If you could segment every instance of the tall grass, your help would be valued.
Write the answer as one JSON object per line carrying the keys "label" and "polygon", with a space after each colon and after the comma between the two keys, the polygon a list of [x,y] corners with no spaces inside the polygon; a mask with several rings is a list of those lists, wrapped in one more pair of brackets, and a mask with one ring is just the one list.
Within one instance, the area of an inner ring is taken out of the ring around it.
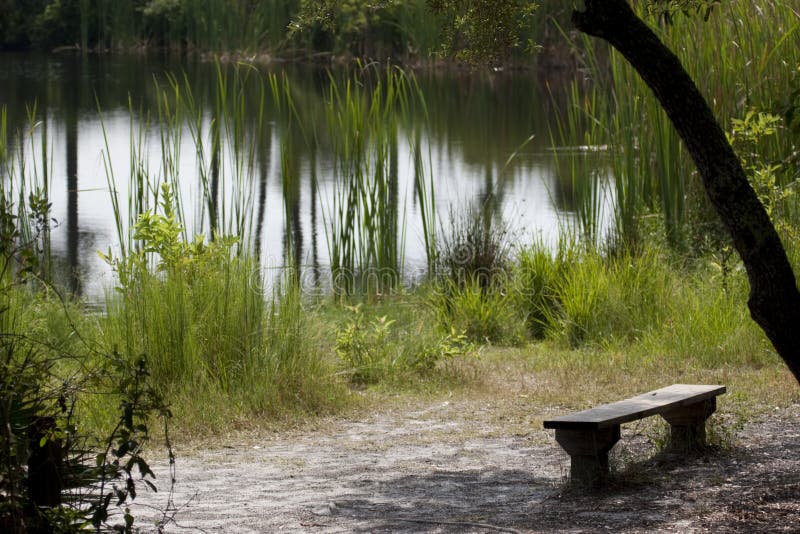
{"label": "tall grass", "polygon": [[726,281],[720,272],[707,264],[688,266],[660,245],[645,244],[637,253],[621,252],[609,255],[574,241],[562,240],[554,252],[540,244],[523,250],[515,267],[511,286],[520,312],[527,315],[532,336],[572,349],[589,349],[603,353],[621,353],[680,362],[689,362],[709,369],[724,365],[761,366],[777,360],[764,336],[750,319],[745,304],[748,283],[741,272],[730,273]]}
{"label": "tall grass", "polygon": [[[48,152],[47,117],[40,117],[36,104],[26,109],[28,117],[24,130],[20,130],[12,134],[8,133],[7,112],[4,106],[0,108],[0,246],[7,259],[2,271],[13,269],[37,276],[49,283],[51,272],[50,234],[52,223],[51,217],[50,184],[52,154]],[[17,261],[11,262],[10,257],[15,257]]]}
{"label": "tall grass", "polygon": [[[209,391],[209,398],[232,398],[244,412],[298,408],[316,410],[337,397],[338,381],[330,381],[326,360],[317,358],[313,340],[303,329],[303,307],[294,269],[289,268],[270,295],[253,247],[255,187],[259,185],[259,147],[267,133],[267,122],[281,110],[268,109],[268,94],[277,84],[268,84],[247,67],[226,74],[221,69],[207,108],[188,85],[173,78],[157,88],[160,97],[154,124],[132,110],[129,205],[119,202],[107,143],[105,158],[122,250],[106,257],[118,276],[118,288],[107,296],[102,338],[109,350],[115,349],[132,358],[145,353],[159,386],[187,399],[199,388]],[[187,132],[196,153],[196,175],[188,178],[181,162],[183,137]],[[154,145],[150,136],[155,134],[160,157],[155,162],[148,159],[143,148]],[[284,182],[298,179],[284,167]],[[291,157],[289,145],[282,147],[284,162]],[[187,202],[194,206],[192,220],[187,219]],[[292,190],[285,182],[284,194]]]}
{"label": "tall grass", "polygon": [[[347,294],[355,292],[380,293],[395,289],[402,282],[405,217],[400,201],[397,150],[399,130],[399,115],[409,112],[409,99],[417,95],[411,92],[405,73],[391,68],[370,83],[367,70],[365,80],[349,79],[340,85],[332,77],[329,89],[326,111],[328,134],[333,146],[336,189],[326,214],[328,247],[335,290]],[[421,169],[417,166],[418,181]],[[423,210],[427,217],[431,212]]]}
{"label": "tall grass", "polygon": [[[601,233],[608,182],[603,170],[607,166],[606,145],[597,144],[602,138],[599,106],[603,103],[597,87],[590,89],[588,94],[582,95],[577,82],[572,82],[569,88],[569,104],[563,112],[555,104],[554,129],[550,127],[550,140],[553,147],[556,175],[556,188],[554,202],[567,212],[574,213],[576,223],[584,239],[590,243],[600,243],[605,237]],[[617,190],[616,200],[618,205],[615,213],[621,215],[627,211],[619,206],[626,198]]]}
{"label": "tall grass", "polygon": [[[579,48],[585,50],[585,68],[593,83],[589,91],[572,91],[569,106],[584,115],[586,120],[602,127],[583,130],[588,138],[572,135],[574,117],[561,118],[559,132],[567,132],[568,145],[608,145],[613,179],[616,216],[616,240],[635,248],[640,239],[642,217],[655,212],[663,217],[664,239],[674,246],[684,246],[698,230],[688,227],[688,223],[697,218],[690,212],[703,204],[689,202],[700,189],[690,159],[657,101],[635,72],[618,53],[611,51],[608,64],[598,60],[597,49],[603,45],[585,39]],[[741,1],[723,3],[716,8],[709,21],[676,13],[669,25],[642,12],[670,48],[675,51],[708,100],[725,129],[730,131],[732,119],[744,117],[750,109],[778,113],[791,89],[793,71],[800,60],[800,16],[789,1],[772,0],[757,4]],[[780,135],[769,138],[761,148],[764,161],[782,161],[792,152],[790,135]],[[578,197],[580,213],[596,213],[596,199],[591,194]],[[569,166],[571,162],[562,157],[559,166]]]}

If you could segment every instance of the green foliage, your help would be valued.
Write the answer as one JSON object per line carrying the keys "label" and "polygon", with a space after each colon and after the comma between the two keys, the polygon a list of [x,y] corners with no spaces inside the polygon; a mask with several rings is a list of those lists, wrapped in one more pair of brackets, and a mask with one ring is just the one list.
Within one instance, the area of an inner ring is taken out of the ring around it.
{"label": "green foliage", "polygon": [[322,52],[347,53],[361,57],[371,56],[382,58],[410,53],[426,56],[433,47],[439,31],[423,0],[377,2],[366,0],[329,0],[322,2],[302,0],[130,0],[4,0],[0,5],[0,48],[49,48],[79,44],[85,50],[147,45],[228,52],[251,51],[272,51],[288,48],[292,54],[299,46]]}
{"label": "green foliage", "polygon": [[[608,147],[596,160],[609,169],[609,188],[598,193],[573,188],[579,220],[591,223],[604,197],[617,222],[612,236],[586,232],[589,244],[602,247],[610,239],[611,249],[635,249],[648,239],[664,239],[669,246],[697,257],[710,251],[717,255],[730,242],[705,194],[692,162],[670,122],[649,89],[621,55],[613,51],[606,57],[605,46],[587,38],[572,44],[581,51],[589,85],[576,84],[570,93],[567,115],[559,117],[557,142],[564,146]],[[785,212],[792,199],[779,199],[776,195],[790,183],[789,171],[797,166],[791,155],[796,152],[790,135],[774,135],[770,131],[777,125],[774,120],[748,110],[787,110],[787,97],[796,88],[792,83],[800,45],[797,18],[788,1],[774,0],[762,4],[699,2],[657,3],[663,9],[690,8],[690,16],[673,16],[668,24],[652,23],[657,34],[678,56],[726,128],[739,130],[734,141],[750,160],[744,164],[752,166],[756,153],[760,163],[748,170],[767,202],[777,201]],[[566,151],[556,154],[560,173],[585,178],[587,171],[575,162],[578,157]],[[646,4],[632,4],[642,17],[654,23]],[[706,16],[705,7],[714,8],[707,20],[697,14]],[[734,127],[735,117],[747,122]],[[687,42],[686,35],[699,36]],[[759,141],[746,138],[755,134]]]}
{"label": "green foliage", "polygon": [[785,121],[788,128],[794,135],[800,138],[800,66],[799,64],[792,76],[792,84],[789,89],[783,108]]}
{"label": "green foliage", "polygon": [[376,55],[382,57],[396,53],[394,41],[399,41],[397,25],[397,13],[402,7],[402,1],[376,2],[369,0],[329,0],[320,2],[315,0],[301,0],[300,11],[291,26],[295,38],[303,37],[315,48],[323,47],[338,53],[348,51],[361,57]]}
{"label": "green foliage", "polygon": [[543,244],[538,243],[520,250],[513,267],[513,292],[518,308],[523,312],[529,332],[534,339],[544,339],[547,334],[559,308],[558,296],[556,292],[556,282],[566,276],[565,272],[578,257],[578,249],[570,244],[563,242],[559,244],[555,254]]}
{"label": "green foliage", "polygon": [[[3,430],[0,440],[0,484],[4,497],[0,503],[0,519],[11,529],[28,528],[34,531],[76,532],[90,525],[98,531],[133,532],[134,518],[127,512],[122,517],[111,512],[136,498],[137,486],[141,483],[155,490],[149,479],[155,478],[143,453],[150,439],[150,420],[158,416],[166,422],[171,415],[163,398],[150,387],[145,361],[141,359],[134,367],[116,356],[101,358],[101,366],[70,373],[68,355],[52,355],[48,347],[31,341],[20,334],[4,331],[1,351],[0,380],[0,420]],[[82,412],[75,407],[80,397],[98,391],[113,392],[113,398],[120,400],[119,422],[100,441],[81,428]],[[13,312],[7,308],[2,315]]]}
{"label": "green foliage", "polygon": [[35,42],[38,29],[37,18],[47,6],[49,0],[1,0],[0,5],[0,49],[22,49],[30,47]]}
{"label": "green foliage", "polygon": [[183,35],[184,28],[185,6],[186,2],[182,0],[149,0],[140,10],[143,25],[146,30],[151,35],[161,44],[168,45],[172,43],[179,43]]}
{"label": "green foliage", "polygon": [[433,332],[421,322],[414,324],[401,324],[385,315],[371,318],[365,313],[362,303],[354,306],[344,306],[349,317],[336,330],[335,351],[344,364],[351,383],[363,385],[376,384],[390,379],[407,378],[410,373],[423,374],[432,372],[440,362],[446,361],[469,350],[469,344],[465,334],[451,330],[443,335]]}
{"label": "green foliage", "polygon": [[337,332],[335,349],[340,358],[344,361],[350,373],[350,380],[355,383],[374,383],[387,373],[388,369],[392,364],[392,359],[386,341],[391,327],[394,322],[389,320],[385,316],[368,321],[362,311],[360,304],[352,307],[345,307],[351,314],[350,320]]}
{"label": "green foliage", "polygon": [[[93,527],[99,530],[111,520],[108,509],[113,498],[117,507],[135,499],[137,494],[137,480],[143,482],[152,492],[157,489],[148,479],[156,479],[144,455],[145,448],[150,439],[150,420],[155,416],[166,422],[172,415],[162,395],[153,386],[144,356],[134,362],[115,354],[107,362],[114,371],[115,389],[120,399],[120,413],[118,421],[106,439],[105,448],[93,457],[94,465],[83,472],[83,484],[88,476],[94,478],[98,487],[97,501],[89,504],[85,511]],[[123,516],[124,524],[114,525],[115,531],[134,532],[133,526],[134,518],[126,507]],[[174,465],[174,456],[166,435],[170,464]]]}
{"label": "green foliage", "polygon": [[515,296],[509,293],[498,277],[487,286],[484,278],[475,276],[456,281],[444,278],[434,284],[429,301],[430,305],[435,311],[442,330],[446,332],[459,332],[471,343],[488,343],[502,345],[519,345],[525,341],[526,335],[523,318],[515,305]]}
{"label": "green foliage", "polygon": [[441,231],[437,237],[435,275],[430,303],[437,314],[439,323],[445,332],[462,332],[469,341],[478,343],[519,344],[525,340],[524,328],[508,286],[511,263],[511,245],[508,230],[504,222],[495,216],[488,204],[480,208],[468,210],[464,215],[451,210],[449,229]]}
{"label": "green foliage", "polygon": [[673,290],[675,272],[659,252],[651,248],[638,254],[622,253],[612,256],[605,256],[589,248],[582,248],[563,240],[554,253],[539,244],[522,251],[515,266],[512,286],[516,296],[517,304],[528,319],[528,326],[533,337],[559,340],[574,348],[589,344],[629,343],[641,338],[644,333],[662,326]]}
{"label": "green foliage", "polygon": [[434,12],[442,15],[449,21],[445,35],[445,49],[470,62],[483,61],[499,63],[509,60],[511,52],[524,44],[531,47],[534,43],[523,43],[521,38],[522,30],[529,25],[537,4],[529,0],[429,0],[429,5]]}
{"label": "green foliage", "polygon": [[[41,170],[34,165],[32,170],[16,157],[10,157],[5,143],[7,138],[6,123],[6,110],[3,106],[0,110],[0,173],[4,174],[5,179],[0,184],[0,256],[0,275],[13,274],[22,279],[28,276],[38,276],[47,281],[49,275],[51,207],[48,191],[47,169]],[[15,142],[21,154],[27,144],[34,150],[36,140],[35,133],[39,124],[35,106],[28,110],[28,124],[27,133],[17,132]],[[46,157],[41,160],[46,165]]]}
{"label": "green foliage", "polygon": [[781,122],[781,118],[772,114],[749,110],[742,119],[732,118],[732,131],[728,136],[728,140],[741,157],[742,163],[759,198],[769,215],[774,218],[778,215],[777,211],[783,203],[796,193],[792,185],[784,186],[780,183],[779,172],[783,166],[779,164],[765,162],[761,154],[762,142],[765,138],[776,135]]}
{"label": "green foliage", "polygon": [[168,183],[161,185],[161,202],[162,214],[147,210],[140,215],[133,228],[133,237],[138,246],[129,254],[122,258],[115,258],[110,254],[97,253],[113,268],[120,280],[123,292],[132,290],[138,277],[152,275],[152,269],[174,277],[179,277],[190,286],[205,275],[213,273],[217,268],[231,258],[239,240],[234,237],[222,236],[209,243],[205,243],[205,237],[201,234],[196,235],[193,241],[188,243],[182,240],[185,230],[177,221],[175,201]]}
{"label": "green foliage", "polygon": [[[150,437],[149,423],[154,416],[168,420],[171,415],[162,396],[153,389],[144,357],[133,363],[117,356],[98,353],[83,337],[69,316],[67,308],[59,299],[54,307],[48,296],[54,288],[41,283],[34,269],[36,254],[29,251],[40,241],[41,229],[31,233],[18,225],[33,221],[38,226],[49,211],[49,201],[40,193],[31,196],[27,205],[34,211],[27,217],[11,217],[7,190],[3,190],[2,230],[4,242],[0,275],[0,469],[0,522],[12,531],[76,532],[90,525],[97,530],[133,531],[134,518],[126,511],[122,517],[109,511],[134,499],[139,481],[154,489],[148,479],[154,476],[142,453]],[[87,397],[99,392],[121,405],[118,423],[111,430],[103,429],[97,434],[87,433],[86,413],[81,406]],[[22,257],[22,269],[11,270],[8,265],[19,262]],[[27,284],[43,292],[24,288],[22,282]],[[72,352],[73,347],[81,352],[80,357]]]}
{"label": "green foliage", "polygon": [[701,16],[704,21],[708,21],[714,9],[721,3],[720,0],[659,0],[655,1],[651,0],[646,6],[651,15],[663,19],[666,24],[671,24],[674,17],[678,14],[682,14],[686,16]]}

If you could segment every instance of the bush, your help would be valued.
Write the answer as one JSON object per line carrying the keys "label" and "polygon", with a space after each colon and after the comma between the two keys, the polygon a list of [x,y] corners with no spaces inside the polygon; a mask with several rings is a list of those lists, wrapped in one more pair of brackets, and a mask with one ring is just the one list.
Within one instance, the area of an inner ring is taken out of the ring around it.
{"label": "bush", "polygon": [[335,350],[344,364],[351,383],[363,385],[374,384],[393,378],[404,377],[410,373],[423,374],[432,372],[440,362],[467,351],[470,347],[464,335],[451,330],[443,335],[428,327],[429,323],[426,318],[417,316],[414,320],[406,324],[401,324],[385,315],[368,318],[362,308],[362,304],[344,307],[349,317],[338,329],[336,335]]}
{"label": "bush", "polygon": [[430,298],[430,304],[436,312],[440,326],[446,332],[459,332],[469,341],[476,343],[489,343],[505,345],[517,345],[523,343],[526,338],[524,318],[519,314],[514,295],[507,293],[503,285],[498,282],[485,287],[483,279],[476,277],[457,282],[445,278],[436,284]]}
{"label": "bush", "polygon": [[529,329],[534,337],[564,340],[570,347],[576,348],[588,343],[610,343],[613,339],[631,343],[650,330],[661,327],[670,309],[675,289],[675,271],[657,251],[645,250],[639,254],[625,253],[607,257],[596,251],[579,249],[562,241],[556,252],[552,253],[539,244],[521,252],[514,271],[514,284],[518,305],[526,315]]}
{"label": "bush", "polygon": [[495,283],[496,279],[505,279],[510,265],[510,246],[508,238],[508,229],[504,222],[496,220],[490,208],[470,208],[465,214],[458,214],[451,210],[449,215],[450,223],[448,232],[440,232],[437,239],[437,248],[439,252],[436,268],[437,276],[451,280],[462,287],[475,281],[485,288]]}
{"label": "bush", "polygon": [[[96,529],[132,532],[134,519],[124,506],[135,497],[140,482],[152,488],[148,479],[154,476],[142,454],[150,438],[150,424],[155,416],[168,420],[170,415],[163,397],[153,389],[145,357],[130,361],[115,354],[97,354],[84,340],[59,300],[53,303],[29,286],[40,285],[30,276],[25,287],[20,287],[5,274],[0,292],[0,528],[5,532],[76,532],[90,525]],[[114,414],[109,425],[92,425],[88,404],[99,404]]]}

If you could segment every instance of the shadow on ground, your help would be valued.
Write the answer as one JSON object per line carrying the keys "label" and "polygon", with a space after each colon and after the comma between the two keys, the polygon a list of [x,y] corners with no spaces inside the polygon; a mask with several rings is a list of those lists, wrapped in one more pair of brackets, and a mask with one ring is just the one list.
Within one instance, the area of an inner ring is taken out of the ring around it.
{"label": "shadow on ground", "polygon": [[[402,476],[359,488],[359,497],[339,499],[335,513],[350,524],[366,525],[355,532],[721,532],[800,532],[800,433],[780,426],[780,422],[765,421],[757,425],[732,448],[711,450],[699,455],[684,456],[665,454],[630,464],[603,489],[589,492],[573,492],[551,478],[538,478],[527,472],[518,470],[474,471],[439,471],[421,476]],[[373,494],[371,499],[361,498],[365,492]]]}

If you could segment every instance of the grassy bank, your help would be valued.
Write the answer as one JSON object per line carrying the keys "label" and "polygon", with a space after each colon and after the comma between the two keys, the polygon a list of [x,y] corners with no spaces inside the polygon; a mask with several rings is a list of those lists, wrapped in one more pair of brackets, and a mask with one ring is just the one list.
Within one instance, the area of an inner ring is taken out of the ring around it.
{"label": "grassy bank", "polygon": [[[435,210],[436,183],[425,142],[427,108],[416,80],[399,70],[364,67],[341,78],[330,74],[324,98],[311,98],[280,75],[263,76],[250,66],[221,69],[206,99],[177,77],[154,87],[154,115],[131,106],[129,189],[119,189],[108,140],[103,154],[119,247],[100,254],[116,275],[100,310],[70,297],[54,281],[51,250],[50,155],[47,119],[39,122],[35,104],[21,133],[8,132],[5,109],[0,112],[0,483],[4,525],[106,525],[109,503],[132,500],[139,477],[151,474],[143,453],[157,422],[173,462],[170,434],[182,444],[237,432],[316,424],[326,415],[380,409],[428,398],[467,397],[483,404],[492,417],[513,419],[504,429],[524,434],[540,424],[540,414],[594,405],[672,383],[723,383],[730,391],[719,403],[726,437],[755,415],[798,402],[797,384],[747,312],[748,279],[706,204],[676,136],[644,87],[621,59],[584,42],[577,50],[591,83],[575,84],[550,131],[557,171],[555,194],[567,208],[559,242],[524,244],[509,232],[490,200],[450,214],[448,225]],[[686,35],[710,35],[698,30],[699,20],[679,17],[659,29],[702,83],[767,210],[780,231],[795,269],[800,268],[800,211],[797,198],[798,16],[785,2],[731,2],[714,22],[716,33],[693,50],[682,46]],[[161,41],[217,49],[262,48],[263,21],[282,14],[236,10],[245,4],[207,5],[220,13],[210,28],[192,2],[150,2],[141,14],[159,18]],[[299,242],[300,181],[306,172],[317,196],[318,155],[328,152],[330,198],[320,209],[329,262],[314,265],[331,283],[305,286]],[[285,251],[276,275],[261,264],[266,174],[274,140],[281,182]],[[32,501],[36,456],[52,451],[71,470],[63,492],[75,508]],[[403,245],[412,201],[424,241],[426,275],[406,284]],[[357,17],[353,29],[320,38],[343,39],[330,46],[369,55],[364,38],[386,21],[360,18],[358,9],[339,14]],[[404,201],[399,194],[398,154],[402,136],[413,175]],[[94,37],[88,9],[106,4],[85,0],[77,12],[84,51]],[[189,185],[179,161],[186,135],[196,152],[196,180]],[[422,3],[386,4],[399,17]],[[260,3],[261,9],[288,9],[289,3]],[[66,163],[73,179],[78,171],[73,158]],[[300,164],[299,151],[310,152],[309,164]],[[425,26],[415,38],[424,41],[432,30]],[[740,20],[751,20],[745,40]],[[241,26],[242,17],[253,17],[252,26]]]}
{"label": "grassy bank", "polygon": [[[730,387],[730,409],[745,412],[797,401],[796,384],[761,332],[750,319],[745,306],[746,282],[740,273],[731,274],[725,285],[714,267],[686,267],[662,250],[650,250],[641,256],[610,258],[588,251],[565,250],[555,257],[533,248],[511,263],[508,278],[490,289],[468,284],[459,289],[437,283],[370,302],[304,298],[288,285],[268,298],[252,287],[252,273],[242,276],[248,261],[234,257],[216,259],[213,267],[226,275],[206,274],[191,281],[185,274],[138,274],[137,281],[112,298],[105,315],[90,314],[77,305],[64,306],[54,293],[15,289],[5,294],[14,300],[14,314],[6,313],[6,330],[34,340],[40,356],[63,361],[56,369],[69,373],[102,365],[107,355],[116,353],[131,359],[146,355],[153,385],[168,396],[180,439],[293,424],[326,415],[370,408],[377,399],[388,406],[407,398],[448,396],[491,397],[513,404],[515,397],[537,406],[583,406],[675,382],[724,383]],[[91,394],[82,400],[83,424],[99,430],[107,426],[115,411],[115,396]]]}
{"label": "grassy bank", "polygon": [[[250,66],[221,70],[207,100],[181,79],[155,86],[156,116],[141,117],[131,108],[130,190],[118,191],[108,143],[104,154],[121,249],[105,255],[118,277],[99,316],[77,306],[46,320],[57,321],[43,350],[83,340],[70,350],[94,359],[99,354],[119,354],[130,362],[146,355],[154,388],[172,398],[181,426],[194,432],[219,431],[232,421],[310,417],[343,409],[361,397],[355,391],[460,388],[480,384],[475,356],[512,354],[516,364],[561,385],[572,372],[587,374],[613,392],[653,381],[648,376],[687,381],[726,375],[764,402],[768,391],[751,378],[760,372],[781,381],[781,364],[747,314],[747,281],[703,199],[683,149],[649,93],[620,58],[588,42],[575,47],[592,84],[576,83],[550,131],[558,167],[558,194],[569,198],[562,239],[554,247],[514,243],[487,205],[452,214],[449,226],[434,209],[435,187],[421,125],[413,123],[426,114],[416,81],[399,70],[365,68],[341,78],[331,75],[323,100],[311,98],[279,75],[263,76]],[[797,137],[790,118],[779,115],[786,96],[797,90],[798,18],[786,2],[773,1],[756,10],[749,2],[721,6],[711,22],[679,16],[659,29],[699,79],[736,146],[771,215],[787,239],[798,235],[795,149]],[[4,246],[8,257],[25,259],[13,274],[47,280],[47,134],[33,112],[26,135],[2,147],[4,223],[11,229]],[[328,245],[330,294],[322,298],[304,293],[291,228],[302,174],[317,172],[299,165],[298,152],[330,154],[332,201],[320,208]],[[277,131],[286,231],[283,276],[268,278],[259,262],[260,206],[254,206],[263,154],[253,148],[270,142]],[[402,136],[413,155],[413,195],[425,240],[427,278],[410,287],[403,284],[406,207],[398,198],[397,147]],[[181,180],[178,148],[186,134],[197,151],[197,189],[189,199]],[[58,304],[50,289],[14,293],[34,313]],[[37,168],[20,168],[12,154],[26,144],[44,147]],[[223,46],[225,32],[196,31],[216,40],[203,46]],[[157,158],[144,153],[148,135],[158,137]],[[714,35],[692,41],[693,49],[680,48],[685,35]],[[786,240],[793,262],[800,261],[793,239]],[[99,422],[108,404],[93,404]],[[751,20],[745,40],[738,21]],[[185,205],[201,206],[188,221]],[[702,24],[715,24],[716,33],[699,31]],[[605,216],[614,222],[607,232],[600,223]],[[422,9],[421,4],[410,2],[401,9]]]}

